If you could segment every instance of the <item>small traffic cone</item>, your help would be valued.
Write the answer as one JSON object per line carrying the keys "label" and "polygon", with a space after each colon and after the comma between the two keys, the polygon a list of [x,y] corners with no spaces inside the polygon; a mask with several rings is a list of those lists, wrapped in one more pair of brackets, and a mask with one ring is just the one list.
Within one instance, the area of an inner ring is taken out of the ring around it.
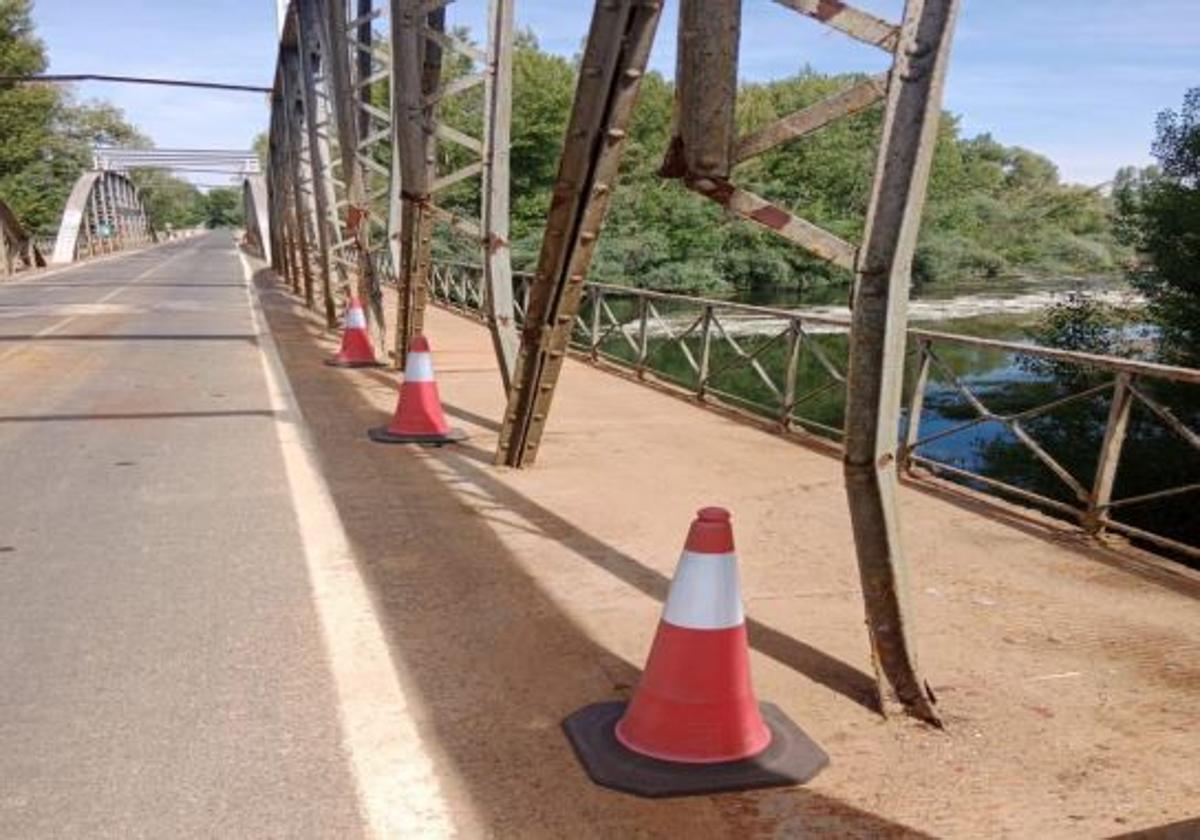
{"label": "small traffic cone", "polygon": [[418,443],[436,445],[465,440],[467,436],[463,430],[450,428],[445,418],[435,378],[429,344],[424,336],[418,335],[411,341],[397,406],[392,421],[388,426],[369,429],[368,435],[373,441],[389,443]]}
{"label": "small traffic cone", "polygon": [[326,360],[325,364],[336,367],[357,368],[383,366],[377,360],[368,335],[366,318],[361,304],[357,297],[352,296],[345,318],[341,348],[333,358]]}
{"label": "small traffic cone", "polygon": [[688,795],[802,783],[812,779],[828,762],[828,756],[773,704],[758,704],[751,685],[748,647],[729,512],[720,508],[703,508],[691,526],[643,676],[630,703],[599,703],[581,709],[564,720],[564,728],[591,779],[601,785],[649,797]]}

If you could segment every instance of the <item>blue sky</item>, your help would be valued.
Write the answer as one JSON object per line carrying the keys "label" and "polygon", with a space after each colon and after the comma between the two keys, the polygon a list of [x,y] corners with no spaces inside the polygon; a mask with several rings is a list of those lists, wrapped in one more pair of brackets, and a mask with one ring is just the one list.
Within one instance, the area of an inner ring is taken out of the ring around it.
{"label": "blue sky", "polygon": [[[1200,3],[1195,0],[964,0],[947,89],[946,107],[960,116],[965,133],[991,132],[1001,142],[1026,146],[1053,158],[1067,180],[1091,183],[1107,181],[1120,164],[1147,164],[1155,114],[1164,108],[1180,106],[1185,89],[1200,84]],[[35,0],[35,19],[50,53],[53,71],[172,76],[268,84],[274,64],[274,0],[108,0],[98,4],[75,0]],[[252,94],[230,95],[88,83],[79,94],[112,100],[160,146],[245,148],[266,123],[265,100]],[[761,80],[786,76],[807,63],[822,71],[883,69],[886,57],[767,0],[744,0],[743,78]],[[546,49],[566,54],[577,52],[585,34],[592,4],[586,0],[516,0],[518,23],[533,29]],[[670,2],[659,36],[652,64],[668,74],[673,67],[675,2]],[[451,7],[451,20],[478,27],[483,15],[484,0],[460,0]],[[858,0],[859,7],[898,20],[903,0]]]}

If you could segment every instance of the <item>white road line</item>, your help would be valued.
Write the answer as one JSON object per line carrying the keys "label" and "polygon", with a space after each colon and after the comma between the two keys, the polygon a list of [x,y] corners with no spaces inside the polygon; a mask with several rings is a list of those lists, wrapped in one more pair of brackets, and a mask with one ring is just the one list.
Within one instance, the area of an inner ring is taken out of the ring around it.
{"label": "white road line", "polygon": [[[53,335],[84,316],[83,312],[66,317],[36,332],[29,341],[20,344],[0,354],[0,363],[16,355],[29,350],[34,347],[33,340]],[[101,305],[110,301],[137,284],[142,280],[171,263],[189,251],[182,250],[133,277],[129,282],[113,290],[94,301],[92,305]]]}
{"label": "white road line", "polygon": [[342,736],[358,791],[359,801],[373,836],[383,838],[451,837],[456,834],[451,814],[435,772],[434,762],[419,734],[413,714],[414,705],[407,697],[366,586],[317,461],[316,453],[251,282],[252,267],[244,255],[240,255],[266,381],[313,592],[313,596],[338,697]]}

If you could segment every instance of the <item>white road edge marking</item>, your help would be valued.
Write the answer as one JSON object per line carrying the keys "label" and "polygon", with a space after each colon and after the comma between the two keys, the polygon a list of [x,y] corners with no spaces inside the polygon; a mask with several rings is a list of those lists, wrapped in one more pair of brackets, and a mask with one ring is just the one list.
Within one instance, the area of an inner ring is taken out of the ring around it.
{"label": "white road edge marking", "polygon": [[361,805],[373,836],[383,838],[446,837],[456,835],[451,813],[435,774],[433,761],[421,739],[368,592],[316,459],[315,451],[251,280],[254,270],[244,254],[239,252],[278,438],[283,457],[316,606],[338,698],[343,741],[349,757]]}

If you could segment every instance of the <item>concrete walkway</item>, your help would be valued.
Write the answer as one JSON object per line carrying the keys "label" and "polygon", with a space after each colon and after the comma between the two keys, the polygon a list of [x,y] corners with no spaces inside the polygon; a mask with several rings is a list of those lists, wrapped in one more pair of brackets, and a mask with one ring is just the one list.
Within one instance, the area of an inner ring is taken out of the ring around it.
{"label": "concrete walkway", "polygon": [[[537,468],[519,473],[491,467],[503,397],[485,330],[460,316],[433,309],[428,324],[446,411],[473,436],[466,444],[437,450],[385,447],[366,440],[365,429],[384,422],[395,405],[395,374],[322,367],[336,341],[264,272],[259,278],[269,318],[347,531],[366,575],[458,825],[466,837],[1104,837],[1196,818],[1200,792],[1195,733],[1200,730],[1200,613],[1196,575],[1168,573],[1089,546],[1051,521],[956,494],[902,493],[922,660],[949,726],[944,734],[902,721],[883,722],[870,707],[871,671],[839,461],[581,363],[568,363]],[[780,704],[831,752],[833,765],[806,789],[649,803],[591,786],[558,729],[562,716],[589,702],[629,696],[645,657],[690,516],[710,502],[733,509],[751,627],[754,673],[760,696]]]}

